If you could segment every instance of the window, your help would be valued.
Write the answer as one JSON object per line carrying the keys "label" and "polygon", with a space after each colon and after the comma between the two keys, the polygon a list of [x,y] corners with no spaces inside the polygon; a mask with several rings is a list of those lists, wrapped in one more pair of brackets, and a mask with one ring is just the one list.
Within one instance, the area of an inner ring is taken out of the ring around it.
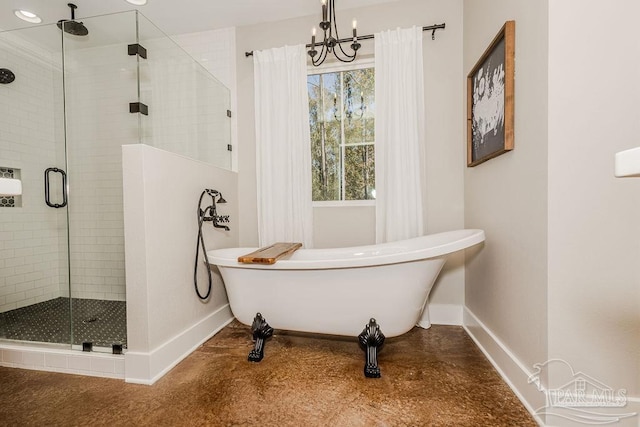
{"label": "window", "polygon": [[375,108],[374,89],[374,68],[363,68],[308,75],[308,84],[311,139],[313,201],[375,200],[374,125]]}

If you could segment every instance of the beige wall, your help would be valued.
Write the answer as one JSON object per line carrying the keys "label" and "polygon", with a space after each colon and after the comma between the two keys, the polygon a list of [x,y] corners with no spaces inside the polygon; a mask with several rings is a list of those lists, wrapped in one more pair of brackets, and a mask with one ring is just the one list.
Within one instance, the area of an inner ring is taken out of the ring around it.
{"label": "beige wall", "polygon": [[[575,369],[616,390],[626,389],[629,405],[618,412],[636,412],[640,402],[640,265],[640,181],[613,177],[614,153],[637,145],[640,127],[638,102],[640,95],[640,46],[630,32],[640,11],[640,4],[632,0],[609,2],[556,1],[466,0],[464,4],[464,68],[467,73],[506,20],[516,19],[515,151],[465,171],[465,226],[485,229],[488,237],[484,249],[467,257],[466,282],[466,326],[530,409],[540,407],[542,394],[526,381],[535,364],[559,357]],[[542,376],[543,385],[553,389],[564,384],[568,376],[553,370]],[[547,417],[547,425],[566,425],[557,417]],[[637,416],[615,425],[637,425]],[[603,30],[602,22],[614,23]]]}
{"label": "beige wall", "polygon": [[[426,128],[427,149],[426,228],[428,233],[463,228],[463,165],[460,160],[464,149],[460,142],[465,134],[459,119],[462,110],[463,88],[460,84],[462,77],[462,0],[400,0],[381,5],[338,11],[338,27],[347,35],[353,17],[358,18],[358,34],[368,34],[389,29],[446,23],[446,30],[436,32],[436,40],[432,41],[429,32],[424,35]],[[240,221],[241,225],[240,243],[244,246],[257,246],[257,232],[253,76],[253,60],[245,57],[243,52],[310,42],[311,28],[319,22],[319,15],[302,18],[238,28],[236,32],[238,85],[238,112]],[[371,207],[314,208],[314,230],[316,247],[334,247],[375,243],[375,209]],[[449,263],[432,293],[431,303],[462,305],[463,300],[464,271],[458,258]],[[372,55],[374,45],[372,40],[362,42],[361,56]]]}
{"label": "beige wall", "polygon": [[[549,302],[549,356],[563,358],[582,371],[615,389],[626,389],[629,396],[640,397],[640,179],[615,179],[613,173],[614,153],[640,145],[640,45],[634,32],[640,12],[640,4],[635,0],[619,0],[607,2],[590,2],[587,8],[580,0],[566,0],[562,2],[550,2],[549,95]],[[610,22],[605,31],[594,31],[604,22]]]}
{"label": "beige wall", "polygon": [[485,229],[487,237],[484,249],[476,256],[469,259],[466,272],[466,307],[509,347],[514,354],[528,366],[545,361],[547,352],[547,107],[547,2],[523,0],[467,0],[464,4],[464,75],[468,74],[505,21],[516,20],[515,136],[515,150],[475,167],[465,169],[465,226]]}

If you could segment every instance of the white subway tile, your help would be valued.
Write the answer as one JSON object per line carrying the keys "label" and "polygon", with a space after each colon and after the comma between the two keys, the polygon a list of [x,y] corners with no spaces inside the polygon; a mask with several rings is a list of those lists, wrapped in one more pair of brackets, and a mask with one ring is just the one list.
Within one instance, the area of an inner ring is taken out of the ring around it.
{"label": "white subway tile", "polygon": [[22,364],[32,367],[38,367],[45,368],[45,358],[43,353],[41,352],[24,351],[22,357]]}
{"label": "white subway tile", "polygon": [[91,369],[93,372],[110,373],[112,374],[115,373],[115,360],[112,358],[93,357],[91,360]]}
{"label": "white subway tile", "polygon": [[3,349],[2,352],[2,359],[3,363],[13,363],[18,364],[22,363],[23,356],[23,352],[21,351],[9,349]]}
{"label": "white subway tile", "polygon": [[91,371],[91,363],[90,356],[80,356],[68,355],[67,358],[67,365],[68,369],[78,372]]}
{"label": "white subway tile", "polygon": [[45,356],[45,366],[49,368],[54,368],[67,369],[68,356],[66,354],[46,353]]}

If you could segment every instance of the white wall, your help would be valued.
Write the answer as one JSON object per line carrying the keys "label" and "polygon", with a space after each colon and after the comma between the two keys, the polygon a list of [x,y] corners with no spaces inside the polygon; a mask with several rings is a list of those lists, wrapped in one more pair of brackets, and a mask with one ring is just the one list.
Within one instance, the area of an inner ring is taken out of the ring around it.
{"label": "white wall", "polygon": [[[549,2],[549,266],[548,274],[549,356],[565,359],[576,369],[591,375],[615,390],[624,389],[640,404],[640,190],[640,180],[613,178],[614,153],[640,145],[640,80],[640,45],[633,33],[640,11],[640,4],[633,0],[618,0],[607,2],[589,2],[588,6],[577,0],[566,0],[562,2]],[[592,31],[604,22],[613,23],[602,32]],[[639,425],[637,416],[627,425]]]}
{"label": "white wall", "polygon": [[[197,233],[197,202],[202,191],[207,187],[221,191],[228,203],[217,207],[219,215],[230,215],[230,232],[213,228],[210,223],[205,223],[203,228],[207,249],[238,246],[239,236],[237,174],[211,165],[145,145],[123,146],[125,233],[127,273],[127,314],[128,350],[126,354],[125,377],[129,382],[152,383],[233,318],[221,278],[215,273],[211,297],[205,303],[199,300],[194,290],[193,273]],[[198,278],[202,294],[206,292],[207,278],[201,259]],[[211,202],[208,197],[203,202],[203,208]]]}
{"label": "white wall", "polygon": [[[462,110],[463,88],[459,83],[462,78],[462,2],[437,0],[402,0],[379,5],[338,11],[338,27],[348,32],[353,18],[357,17],[359,34],[367,34],[399,27],[422,26],[446,22],[446,30],[437,32],[435,41],[431,41],[431,33],[424,32],[424,47],[425,69],[427,184],[426,230],[430,233],[463,227],[463,166],[460,160],[465,148],[458,143],[463,137],[463,129],[460,125],[459,115]],[[236,32],[238,80],[239,159],[238,163],[241,212],[241,230],[240,241],[242,246],[258,246],[257,225],[255,157],[253,59],[245,57],[244,52],[310,42],[310,29],[319,23],[319,13],[313,16],[238,28]],[[334,247],[375,243],[375,207],[315,207],[314,212],[314,247]],[[452,304],[460,308],[463,301],[464,272],[459,259],[453,258],[432,292],[431,304]],[[373,40],[362,42],[361,56],[371,55],[373,51]]]}

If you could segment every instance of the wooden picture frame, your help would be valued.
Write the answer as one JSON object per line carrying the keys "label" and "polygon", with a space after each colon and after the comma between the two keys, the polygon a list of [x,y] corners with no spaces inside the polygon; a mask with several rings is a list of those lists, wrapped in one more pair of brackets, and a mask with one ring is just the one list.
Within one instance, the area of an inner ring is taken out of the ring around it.
{"label": "wooden picture frame", "polygon": [[467,76],[467,167],[473,167],[499,155],[514,149],[514,77],[515,55],[515,21],[507,21]]}

